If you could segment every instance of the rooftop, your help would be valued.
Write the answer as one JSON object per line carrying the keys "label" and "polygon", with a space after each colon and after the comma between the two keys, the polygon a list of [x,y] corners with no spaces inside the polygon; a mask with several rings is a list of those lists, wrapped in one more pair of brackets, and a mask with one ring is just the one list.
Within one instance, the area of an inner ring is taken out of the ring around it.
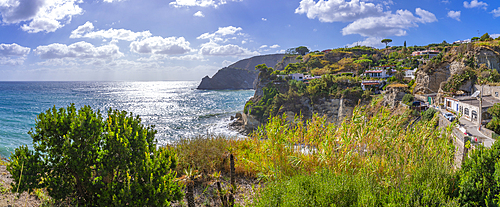
{"label": "rooftop", "polygon": [[[479,107],[479,100],[476,98],[469,96],[461,96],[457,97],[453,97],[455,98],[448,97],[446,98],[454,99],[467,104],[477,107]],[[488,108],[493,106],[494,104],[499,103],[500,103],[500,99],[497,99],[491,96],[484,96],[482,97],[483,99],[482,108]]]}

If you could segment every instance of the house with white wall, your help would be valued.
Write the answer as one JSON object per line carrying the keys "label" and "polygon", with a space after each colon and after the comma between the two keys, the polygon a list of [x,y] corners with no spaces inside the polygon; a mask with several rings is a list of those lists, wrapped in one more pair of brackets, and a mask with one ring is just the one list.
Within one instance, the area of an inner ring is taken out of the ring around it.
{"label": "house with white wall", "polygon": [[[465,96],[461,96],[457,97],[445,97],[444,102],[445,107],[449,110],[462,115],[462,117],[474,123],[479,124],[478,116],[479,116],[479,101],[477,97]],[[500,103],[500,99],[493,97],[495,96],[488,95],[482,97],[482,120],[485,120],[489,118],[489,116],[486,111],[495,104]]]}
{"label": "house with white wall", "polygon": [[415,79],[415,73],[417,69],[418,68],[415,68],[411,70],[409,69],[404,70],[405,74],[404,78],[407,79],[411,80],[414,79]]}

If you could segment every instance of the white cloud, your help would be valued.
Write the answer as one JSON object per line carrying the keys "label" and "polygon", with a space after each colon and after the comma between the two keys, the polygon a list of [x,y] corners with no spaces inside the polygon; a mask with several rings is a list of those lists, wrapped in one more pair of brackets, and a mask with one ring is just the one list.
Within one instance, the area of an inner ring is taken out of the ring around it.
{"label": "white cloud", "polygon": [[114,45],[107,45],[96,47],[90,43],[82,41],[69,45],[56,43],[45,46],[39,46],[34,50],[35,54],[40,56],[40,58],[45,59],[58,59],[67,58],[90,59],[111,59],[123,57],[123,53],[120,52],[118,46]]}
{"label": "white cloud", "polygon": [[282,50],[278,50],[275,52],[281,54],[287,52],[283,49]]}
{"label": "white cloud", "polygon": [[458,20],[456,21],[460,21],[461,11],[449,11],[447,15],[449,17]]}
{"label": "white cloud", "polygon": [[269,47],[272,49],[279,48],[280,46],[276,44]]}
{"label": "white cloud", "polygon": [[222,67],[226,67],[232,64],[233,62],[234,61],[224,60],[222,63]]}
{"label": "white cloud", "polygon": [[118,40],[133,41],[140,38],[147,38],[153,35],[148,31],[138,32],[134,32],[129,30],[123,29],[113,29],[113,28],[106,30],[93,31],[94,27],[92,23],[86,22],[85,24],[80,26],[75,30],[71,32],[70,38],[80,38],[103,39],[109,39]]}
{"label": "white cloud", "polygon": [[[231,35],[235,35],[238,32],[242,30],[242,28],[240,27],[229,26],[227,27],[219,27],[217,31],[213,33],[205,33],[196,38],[199,39],[208,39],[215,42],[224,42],[228,40],[223,38],[223,37]],[[239,33],[238,34],[242,35],[243,34]]]}
{"label": "white cloud", "polygon": [[259,53],[255,51],[251,51],[245,48],[239,47],[241,46],[231,44],[225,45],[220,45],[212,41],[207,43],[202,44],[199,53],[205,56],[252,56],[259,55]]}
{"label": "white cloud", "polygon": [[351,0],[349,3],[344,0],[320,0],[316,3],[315,0],[301,0],[299,7],[295,11],[295,13],[300,14],[306,14],[309,19],[313,19],[318,18],[322,22],[348,22],[355,21],[362,18],[369,17],[379,16],[383,15],[383,9],[381,5],[376,5],[372,3],[367,3],[362,1],[356,0]]}
{"label": "white cloud", "polygon": [[190,47],[190,42],[186,41],[184,37],[170,37],[164,38],[157,36],[153,36],[155,37],[150,37],[137,41],[132,42],[130,45],[130,50],[133,52],[143,54],[149,54],[170,55],[175,55],[184,54],[193,51]]}
{"label": "white cloud", "polygon": [[0,3],[0,11],[3,23],[12,24],[17,24],[23,22],[29,22],[21,26],[21,29],[30,33],[47,32],[53,32],[62,27],[66,24],[70,23],[73,16],[82,14],[83,10],[76,4],[84,2],[80,0],[5,0]]}
{"label": "white cloud", "polygon": [[204,57],[198,54],[194,54],[190,55],[179,56],[167,57],[172,60],[182,60],[193,61],[197,60],[202,61],[207,61]]}
{"label": "white cloud", "polygon": [[500,34],[491,34],[490,37],[494,39],[495,39],[500,36]]}
{"label": "white cloud", "polygon": [[11,65],[15,66],[18,65],[22,65],[26,59],[26,57],[13,58],[1,57],[0,58],[0,65]]}
{"label": "white cloud", "polygon": [[492,13],[494,17],[500,17],[500,7],[498,7],[498,8],[493,10],[491,13]]}
{"label": "white cloud", "polygon": [[488,5],[487,3],[480,1],[476,0],[472,0],[470,3],[466,1],[463,2],[464,7],[467,8],[474,8],[478,7],[482,8],[486,10]]}
{"label": "white cloud", "polygon": [[267,45],[264,45],[260,46],[260,48],[267,48],[269,46]]}
{"label": "white cloud", "polygon": [[244,40],[240,43],[242,44],[246,44],[248,42]]}
{"label": "white cloud", "polygon": [[177,8],[182,7],[190,7],[194,6],[205,7],[212,7],[216,8],[220,5],[226,4],[227,2],[228,1],[240,1],[242,0],[175,0],[175,1],[168,3],[171,5]]}
{"label": "white cloud", "polygon": [[103,2],[111,3],[116,2],[120,2],[124,0],[103,0]]}
{"label": "white cloud", "polygon": [[363,36],[370,37],[383,37],[395,35],[396,36],[402,36],[406,35],[406,29],[413,27],[418,27],[418,23],[429,23],[437,21],[435,15],[427,11],[417,8],[416,13],[420,18],[414,16],[410,11],[406,10],[398,10],[394,15],[390,12],[386,12],[384,16],[376,17],[370,17],[357,20],[342,29],[343,35],[355,34],[359,34]]}
{"label": "white cloud", "polygon": [[355,42],[351,44],[345,45],[349,47],[359,46],[363,46],[378,47],[383,46],[383,42],[382,44],[381,41],[383,38],[377,37],[369,37],[364,40],[359,42]]}
{"label": "white cloud", "polygon": [[0,65],[22,65],[26,59],[26,57],[29,53],[31,49],[30,48],[21,46],[15,43],[11,44],[0,44]]}
{"label": "white cloud", "polygon": [[262,18],[262,21],[267,21],[267,19],[266,18]]}
{"label": "white cloud", "polygon": [[77,29],[73,30],[71,33],[70,38],[81,38],[84,33],[92,32],[90,31],[94,30],[94,28],[93,24],[91,22],[87,21],[84,25],[78,26]]}
{"label": "white cloud", "polygon": [[30,48],[21,46],[15,43],[11,44],[0,44],[0,57],[23,56],[24,56],[28,55],[31,49]]}
{"label": "white cloud", "polygon": [[196,12],[193,16],[198,17],[205,17],[203,13],[200,11]]}

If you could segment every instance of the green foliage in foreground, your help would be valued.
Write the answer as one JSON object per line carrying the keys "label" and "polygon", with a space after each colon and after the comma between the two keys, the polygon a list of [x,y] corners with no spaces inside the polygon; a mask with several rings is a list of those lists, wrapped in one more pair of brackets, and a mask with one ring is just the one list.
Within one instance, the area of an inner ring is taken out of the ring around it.
{"label": "green foliage in foreground", "polygon": [[259,178],[270,181],[253,204],[257,206],[424,206],[457,206],[456,189],[457,183],[453,167],[454,148],[448,133],[444,133],[434,127],[437,116],[431,122],[419,121],[411,128],[406,128],[409,121],[409,114],[394,115],[384,108],[371,116],[365,108],[357,108],[352,117],[339,126],[326,122],[326,118],[316,117],[304,123],[298,118],[293,122],[287,122],[285,116],[272,118],[266,126],[259,129],[252,135],[252,139],[245,140],[236,150],[240,165],[248,171],[254,171]]}
{"label": "green foliage in foreground", "polygon": [[154,138],[156,131],[151,127],[144,127],[141,123],[141,118],[128,115],[126,111],[108,110],[105,120],[99,111],[93,111],[89,106],[85,106],[78,110],[72,105],[58,110],[54,107],[39,115],[36,121],[35,129],[29,133],[33,139],[33,151],[24,146],[18,148],[12,156],[8,169],[14,180],[12,184],[12,191],[21,193],[25,191],[31,192],[37,188],[46,188],[50,196],[57,201],[70,201],[74,206],[169,206],[171,201],[182,199],[181,187],[173,180],[176,174],[172,170],[176,165],[175,153],[163,148],[157,148]]}
{"label": "green foliage in foreground", "polygon": [[462,167],[459,173],[460,177],[460,188],[459,195],[460,201],[463,206],[496,206],[500,205],[500,142],[495,142],[490,150],[481,146],[477,150],[473,150],[469,156],[469,158],[464,160]]}

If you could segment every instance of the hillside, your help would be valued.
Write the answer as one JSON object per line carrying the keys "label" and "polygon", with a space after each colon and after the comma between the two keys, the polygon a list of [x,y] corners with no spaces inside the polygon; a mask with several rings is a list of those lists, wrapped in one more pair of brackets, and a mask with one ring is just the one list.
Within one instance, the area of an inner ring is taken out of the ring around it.
{"label": "hillside", "polygon": [[227,67],[220,69],[211,79],[209,76],[205,76],[202,80],[200,84],[197,89],[214,90],[221,90],[228,89],[232,90],[241,89],[254,89],[254,85],[258,74],[258,71],[255,70],[255,66],[262,64],[273,66],[279,62],[283,60],[284,54],[274,54],[268,55],[257,56],[241,60]]}

